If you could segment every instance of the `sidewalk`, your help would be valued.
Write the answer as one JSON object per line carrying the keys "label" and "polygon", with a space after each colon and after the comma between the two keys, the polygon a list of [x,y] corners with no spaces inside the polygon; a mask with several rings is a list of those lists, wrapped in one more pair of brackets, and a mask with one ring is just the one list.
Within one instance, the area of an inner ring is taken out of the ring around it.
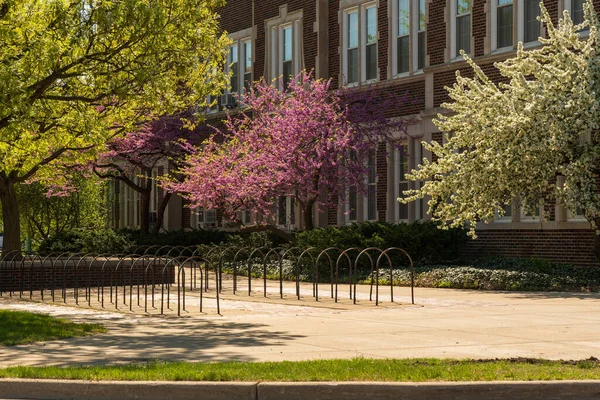
{"label": "sidewalk", "polygon": [[[228,295],[222,302],[222,317],[211,313],[184,318],[152,317],[47,304],[33,303],[4,298],[0,298],[0,308],[42,312],[79,321],[101,322],[110,330],[107,334],[13,347],[0,347],[0,366],[23,365],[77,365],[107,364],[154,360],[209,361],[239,360],[244,361],[273,361],[362,357],[373,358],[401,358],[424,357],[488,359],[492,358],[529,357],[553,359],[580,359],[600,356],[600,294],[570,293],[508,293],[415,288],[415,305],[410,304],[409,288],[395,288],[395,303],[389,303],[389,292],[382,288],[379,298],[384,301],[378,308],[366,300],[368,286],[359,287],[359,305],[352,305],[347,296],[347,286],[339,290],[347,299],[334,305],[324,287],[319,289],[324,300],[317,304],[309,298],[299,303],[291,296],[279,301],[273,293],[266,302],[259,293],[249,300],[246,294]],[[205,308],[214,307],[214,299],[204,297]]]}

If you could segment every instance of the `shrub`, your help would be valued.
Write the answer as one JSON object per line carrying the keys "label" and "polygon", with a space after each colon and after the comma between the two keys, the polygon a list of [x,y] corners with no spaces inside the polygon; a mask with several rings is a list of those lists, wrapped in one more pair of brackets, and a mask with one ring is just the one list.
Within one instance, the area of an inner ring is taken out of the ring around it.
{"label": "shrub", "polygon": [[[428,221],[424,222],[392,224],[385,222],[367,222],[341,227],[332,227],[301,232],[296,235],[297,241],[294,245],[304,248],[312,247],[321,250],[331,247],[335,247],[343,249],[353,247],[365,248],[370,247],[377,247],[383,249],[394,247],[402,248],[410,254],[414,262],[422,264],[451,263],[459,259],[461,251],[468,239],[465,229],[441,229],[438,223]],[[395,256],[395,262],[406,264],[407,260],[403,257]]]}
{"label": "shrub", "polygon": [[126,237],[132,243],[139,246],[189,246],[219,244],[227,240],[229,234],[222,231],[214,230],[201,230],[203,229],[169,231],[156,234],[150,233],[145,233],[139,230],[121,229],[118,232]]}
{"label": "shrub", "polygon": [[68,232],[61,232],[47,239],[41,243],[38,252],[41,254],[70,252],[71,253],[121,253],[133,245],[126,236],[111,229],[93,230],[76,229]]}

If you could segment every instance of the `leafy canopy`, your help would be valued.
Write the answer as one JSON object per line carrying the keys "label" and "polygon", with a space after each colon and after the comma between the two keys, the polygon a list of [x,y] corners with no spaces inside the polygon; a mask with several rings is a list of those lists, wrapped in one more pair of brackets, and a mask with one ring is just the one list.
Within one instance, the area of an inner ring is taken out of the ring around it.
{"label": "leafy canopy", "polygon": [[[409,177],[414,180],[427,180],[421,189],[408,191],[407,202],[430,195],[429,207],[435,220],[450,221],[452,226],[460,226],[467,222],[492,221],[497,213],[503,214],[502,207],[518,197],[526,210],[533,211],[544,199],[553,198],[573,212],[582,209],[594,228],[600,228],[600,199],[596,184],[599,174],[600,143],[596,134],[600,117],[600,59],[598,55],[600,23],[590,1],[585,6],[585,22],[575,26],[566,11],[556,27],[541,3],[541,20],[546,24],[547,38],[540,38],[543,47],[527,51],[519,44],[516,57],[495,64],[501,75],[508,78],[508,83],[494,84],[468,56],[463,55],[474,71],[474,78],[463,77],[457,71],[457,80],[453,87],[447,88],[451,101],[442,105],[451,112],[434,121],[441,131],[450,133],[444,146],[434,142],[425,146],[439,157],[436,163],[425,162]],[[590,30],[586,38],[580,34],[583,30]]]}

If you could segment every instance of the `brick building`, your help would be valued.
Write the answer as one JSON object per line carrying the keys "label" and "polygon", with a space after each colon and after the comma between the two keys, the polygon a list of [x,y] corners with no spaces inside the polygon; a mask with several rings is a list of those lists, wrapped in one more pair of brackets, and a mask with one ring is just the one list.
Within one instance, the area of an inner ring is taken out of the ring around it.
{"label": "brick building", "polygon": [[[222,26],[233,41],[227,68],[232,71],[230,88],[207,113],[210,120],[219,120],[236,107],[232,92],[241,93],[246,85],[263,77],[268,80],[296,74],[304,69],[311,71],[319,78],[331,78],[335,87],[343,83],[348,86],[375,85],[376,89],[408,94],[409,101],[400,104],[392,117],[413,119],[417,122],[410,127],[410,138],[404,139],[403,150],[395,150],[387,156],[380,150],[375,160],[377,177],[369,181],[371,188],[367,197],[350,193],[349,205],[326,212],[315,210],[315,226],[342,225],[352,221],[379,220],[394,222],[411,222],[427,218],[426,201],[401,206],[396,200],[404,190],[420,183],[407,182],[404,175],[424,158],[432,158],[422,145],[423,141],[444,141],[443,136],[432,122],[432,118],[445,111],[439,106],[448,99],[445,87],[453,84],[456,69],[468,76],[473,74],[459,54],[461,49],[468,53],[492,79],[501,80],[492,63],[514,55],[518,41],[523,41],[526,47],[539,46],[538,37],[544,35],[544,28],[536,18],[539,14],[538,0],[230,0],[220,13]],[[515,205],[493,224],[478,225],[480,239],[470,244],[468,251],[479,255],[489,253],[526,257],[537,256],[583,265],[598,265],[593,250],[593,234],[584,218],[555,205],[540,205],[540,215],[527,216]],[[196,214],[182,209],[182,200],[174,197],[168,207],[165,229],[221,225],[218,213],[211,211]],[[583,19],[583,0],[543,0],[555,23],[565,9],[577,20]],[[281,198],[278,207],[277,224],[302,229],[302,220],[291,199]],[[252,223],[257,217],[250,212],[241,216],[245,223]],[[539,217],[545,209],[550,215],[549,221]],[[120,217],[120,226],[132,224]],[[595,0],[595,7],[600,10],[600,0]]]}

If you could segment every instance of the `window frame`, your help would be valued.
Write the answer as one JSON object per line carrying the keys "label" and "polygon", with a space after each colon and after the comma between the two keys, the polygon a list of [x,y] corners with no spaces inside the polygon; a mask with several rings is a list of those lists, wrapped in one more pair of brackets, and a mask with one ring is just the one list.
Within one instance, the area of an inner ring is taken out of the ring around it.
{"label": "window frame", "polygon": [[[405,178],[410,169],[410,149],[408,141],[403,141],[394,150],[394,222],[399,223],[404,222],[408,223],[410,219],[410,211],[409,204],[399,203],[398,198],[404,198],[402,191],[410,189],[409,180]],[[405,207],[405,218],[402,218],[401,207]],[[405,183],[406,189],[401,189],[400,185]],[[402,172],[402,165],[404,165],[404,174]],[[403,174],[405,179],[401,180],[402,176]]]}
{"label": "window frame", "polygon": [[[418,73],[422,73],[423,69],[427,67],[427,2],[424,0],[407,0],[409,9],[408,22],[408,33],[401,35],[399,34],[400,24],[399,25],[400,0],[392,0],[390,9],[392,22],[391,27],[391,35],[390,39],[391,45],[391,74],[392,78],[403,77]],[[404,71],[400,72],[398,66],[399,57],[398,48],[398,39],[408,37],[409,48],[408,51],[409,58],[408,63],[408,71]],[[423,44],[424,48],[423,66],[419,65],[419,40],[421,34],[424,38]],[[422,31],[420,28],[420,8],[421,2],[423,2],[424,25]]]}
{"label": "window frame", "polygon": [[[379,8],[376,1],[368,1],[368,2],[343,9],[341,29],[342,35],[342,58],[341,56],[342,66],[341,70],[342,76],[342,81],[346,86],[351,87],[377,82],[380,78],[379,58]],[[376,24],[376,39],[374,43],[369,43],[369,45],[375,46],[376,72],[376,77],[368,80],[366,78],[367,22],[367,10],[375,8]],[[356,82],[349,82],[348,77],[349,58],[348,56],[349,50],[354,50],[358,49],[357,78]],[[349,26],[349,15],[357,12],[357,21],[358,25],[357,30],[358,39],[357,48],[349,48],[350,41]]]}
{"label": "window frame", "polygon": [[450,0],[451,5],[450,9],[451,13],[450,18],[451,23],[450,36],[450,55],[449,57],[450,61],[459,61],[463,59],[459,52],[458,45],[458,18],[466,17],[468,15],[470,19],[469,48],[468,55],[473,56],[473,0],[471,0],[470,8],[468,13],[458,14],[458,0]]}

